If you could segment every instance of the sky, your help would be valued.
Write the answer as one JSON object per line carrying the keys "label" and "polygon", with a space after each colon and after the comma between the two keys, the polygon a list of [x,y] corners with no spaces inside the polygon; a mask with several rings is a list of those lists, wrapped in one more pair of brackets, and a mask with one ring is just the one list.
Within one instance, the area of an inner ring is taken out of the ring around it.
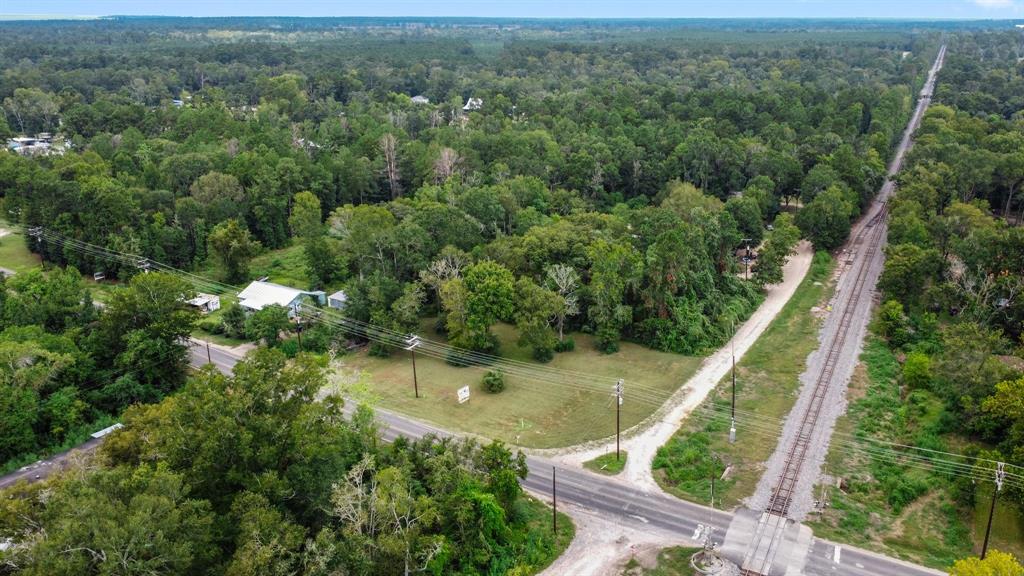
{"label": "sky", "polygon": [[559,18],[646,18],[795,17],[828,18],[838,17],[936,19],[1024,19],[1024,0],[649,0],[357,0],[33,0],[29,2],[14,0],[0,0],[0,14],[65,15],[268,16],[453,16]]}

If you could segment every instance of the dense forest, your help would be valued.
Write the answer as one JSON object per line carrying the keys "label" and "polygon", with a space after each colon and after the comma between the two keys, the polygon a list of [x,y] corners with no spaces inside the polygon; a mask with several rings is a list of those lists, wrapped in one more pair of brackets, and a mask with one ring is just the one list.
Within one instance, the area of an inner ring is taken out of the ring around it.
{"label": "dense forest", "polygon": [[[72,23],[6,23],[0,26],[0,138],[53,132],[64,153],[28,156],[0,151],[0,209],[9,225],[48,231],[24,237],[47,269],[14,275],[0,287],[0,458],[8,464],[66,443],[118,417],[126,426],[107,440],[93,465],[0,500],[0,538],[17,544],[0,553],[0,574],[101,574],[116,553],[133,560],[129,573],[249,574],[256,573],[353,574],[528,574],[549,563],[560,545],[538,523],[540,505],[521,495],[524,460],[500,444],[424,440],[383,445],[365,409],[345,417],[340,397],[312,403],[325,379],[320,359],[286,350],[259,349],[228,377],[206,370],[189,376],[185,343],[200,317],[183,303],[196,289],[173,274],[150,273],[57,238],[76,240],[190,271],[217,269],[220,280],[237,285],[253,279],[249,264],[257,256],[299,246],[309,287],[346,291],[348,318],[405,334],[430,317],[458,348],[499,353],[494,324],[511,323],[539,363],[573,347],[571,332],[591,332],[598,349],[613,353],[623,339],[680,354],[702,354],[722,343],[759,302],[802,235],[823,251],[839,247],[884,180],[885,163],[905,124],[944,27],[819,22],[625,23],[406,21],[115,19]],[[1020,343],[1020,287],[1024,236],[996,216],[1021,211],[1020,65],[1000,34],[944,30],[958,39],[931,111],[895,200],[883,320],[890,343],[929,371],[916,385],[948,402],[949,426],[984,439],[1018,461],[1023,419],[998,397],[1022,393],[993,352],[1009,353]],[[275,342],[288,321],[282,309],[245,318],[236,306],[215,329]],[[95,271],[122,282],[96,307],[81,274]],[[759,253],[748,280],[736,251],[750,246]],[[322,349],[328,335],[306,332],[306,349]]]}
{"label": "dense forest", "polygon": [[[622,336],[664,350],[695,354],[717,344],[759,301],[757,285],[776,281],[793,237],[784,219],[752,283],[739,281],[735,248],[761,243],[782,205],[803,202],[795,223],[821,248],[834,248],[882,181],[884,166],[936,44],[924,33],[842,33],[835,43],[773,41],[764,48],[703,38],[642,41],[626,32],[588,44],[544,39],[527,30],[496,45],[493,33],[440,34],[432,29],[249,33],[213,29],[168,31],[159,20],[118,27],[103,23],[69,25],[56,43],[39,26],[12,26],[2,41],[4,73],[0,86],[9,134],[59,130],[71,147],[67,154],[36,159],[0,157],[0,194],[11,219],[186,269],[215,258],[231,283],[247,280],[246,263],[256,253],[302,242],[313,286],[346,286],[354,318],[380,322],[418,298],[426,310],[440,309],[454,343],[474,350],[495,351],[486,326],[497,319],[526,325],[567,305],[567,287],[572,291],[570,326],[595,332],[603,349],[614,350]],[[489,311],[472,310],[473,290],[461,277],[464,267],[484,263],[505,296],[533,305],[526,311],[498,301]],[[32,242],[46,260],[121,277],[133,273],[53,243]],[[542,360],[557,346],[549,329],[531,337]]]}

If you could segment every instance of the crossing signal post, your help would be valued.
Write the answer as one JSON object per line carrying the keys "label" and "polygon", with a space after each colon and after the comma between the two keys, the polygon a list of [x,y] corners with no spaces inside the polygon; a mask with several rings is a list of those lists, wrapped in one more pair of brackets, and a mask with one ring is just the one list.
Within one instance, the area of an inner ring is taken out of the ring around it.
{"label": "crossing signal post", "polygon": [[623,379],[619,379],[615,385],[616,405],[616,461],[620,461],[620,414],[623,401],[623,393],[624,383]]}
{"label": "crossing signal post", "polygon": [[420,338],[416,335],[411,335],[406,341],[406,350],[410,351],[411,355],[414,386],[414,393],[416,398],[419,398],[418,391],[418,384],[416,366],[416,355],[415,350],[420,344]]}
{"label": "crossing signal post", "polygon": [[1005,464],[998,461],[995,478],[995,489],[993,490],[987,526],[982,551],[980,557],[983,561],[986,556],[994,513],[995,506],[998,494],[1001,490],[1005,477]]}

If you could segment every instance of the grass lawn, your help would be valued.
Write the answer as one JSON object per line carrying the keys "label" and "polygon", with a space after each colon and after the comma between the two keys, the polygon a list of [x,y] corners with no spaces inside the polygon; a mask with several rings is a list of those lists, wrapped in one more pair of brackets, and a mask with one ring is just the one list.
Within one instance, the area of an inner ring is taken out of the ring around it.
{"label": "grass lawn", "polygon": [[628,453],[624,451],[620,451],[620,459],[616,459],[616,455],[614,452],[597,457],[584,463],[584,467],[595,472],[606,475],[616,475],[624,469]]}
{"label": "grass lawn", "polygon": [[[655,351],[635,344],[622,343],[620,352],[608,355],[596,351],[590,335],[574,334],[575,351],[558,354],[547,366],[608,378],[608,392],[577,389],[570,380],[565,386],[538,382],[506,374],[506,390],[496,394],[487,393],[480,385],[484,370],[471,367],[458,368],[418,353],[416,360],[420,399],[414,398],[412,367],[408,351],[397,351],[389,358],[370,357],[364,350],[342,358],[345,369],[365,372],[372,394],[381,406],[450,429],[474,433],[526,447],[545,448],[567,446],[615,435],[615,410],[612,393],[615,379],[625,378],[625,401],[622,407],[622,430],[635,425],[657,408],[654,402],[630,400],[630,383],[647,387],[660,398],[666,398],[695,372],[702,359]],[[502,356],[515,360],[530,361],[530,350],[516,346],[516,330],[511,326],[500,324],[493,329],[500,341]],[[433,340],[445,340],[433,328],[435,319],[423,319],[420,335]],[[471,399],[462,405],[457,402],[457,389],[468,385],[471,390]]]}
{"label": "grass lawn", "polygon": [[[249,277],[253,279],[268,276],[270,282],[289,286],[300,289],[309,289],[310,281],[306,271],[302,246],[297,243],[290,246],[274,250],[267,251],[252,259],[249,266]],[[224,276],[220,263],[213,257],[207,259],[197,271],[198,275],[223,281]],[[244,289],[245,282],[239,287]]]}
{"label": "grass lawn", "polygon": [[[792,297],[764,333],[737,364],[737,409],[764,415],[768,422],[784,419],[797,398],[799,387],[799,375],[804,371],[807,355],[818,346],[818,331],[821,322],[810,310],[831,295],[832,285],[829,280],[833,266],[828,253],[820,252],[815,255],[810,270]],[[775,449],[775,441],[738,426],[738,436],[743,440],[731,445],[728,441],[728,413],[731,391],[728,375],[704,403],[718,405],[725,417],[709,419],[707,411],[697,409],[662,450],[674,454],[659,465],[659,458],[655,459],[654,477],[665,490],[687,500],[706,503],[710,494],[710,475],[697,469],[710,468],[709,453],[721,460],[721,465],[731,466],[727,480],[716,483],[715,490],[720,507],[732,509],[753,492],[763,472],[762,465]]]}
{"label": "grass lawn", "polygon": [[672,547],[660,551],[657,558],[657,564],[651,568],[645,568],[634,558],[627,563],[622,572],[622,576],[696,576],[697,573],[690,564],[691,558],[700,548]]}
{"label": "grass lawn", "polygon": [[30,252],[27,247],[23,235],[19,232],[13,232],[0,238],[0,267],[7,268],[19,273],[27,271],[41,266],[41,260],[37,255]]}

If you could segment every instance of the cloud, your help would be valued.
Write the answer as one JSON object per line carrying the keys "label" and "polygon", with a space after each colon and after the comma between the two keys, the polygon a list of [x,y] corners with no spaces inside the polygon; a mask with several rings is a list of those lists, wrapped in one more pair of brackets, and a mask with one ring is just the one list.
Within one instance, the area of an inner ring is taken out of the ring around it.
{"label": "cloud", "polygon": [[1014,7],[1014,0],[970,0],[975,4],[983,8],[996,9]]}

